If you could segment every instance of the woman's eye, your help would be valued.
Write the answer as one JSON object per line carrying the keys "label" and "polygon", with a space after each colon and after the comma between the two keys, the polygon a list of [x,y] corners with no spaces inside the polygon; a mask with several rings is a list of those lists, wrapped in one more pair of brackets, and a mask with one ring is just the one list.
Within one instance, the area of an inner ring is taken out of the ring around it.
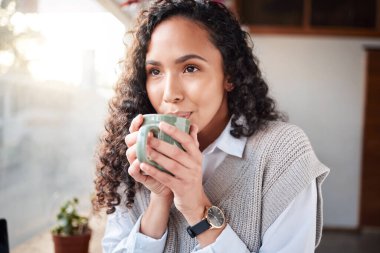
{"label": "woman's eye", "polygon": [[185,73],[192,73],[198,71],[198,68],[194,66],[187,66],[185,69]]}
{"label": "woman's eye", "polygon": [[149,72],[150,75],[155,76],[159,75],[160,73],[160,71],[156,69],[151,69]]}

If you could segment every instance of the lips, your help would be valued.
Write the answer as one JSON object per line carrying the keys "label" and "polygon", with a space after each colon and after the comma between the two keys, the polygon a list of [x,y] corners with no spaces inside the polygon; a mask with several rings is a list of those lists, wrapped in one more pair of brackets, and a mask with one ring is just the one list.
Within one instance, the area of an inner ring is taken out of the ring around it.
{"label": "lips", "polygon": [[192,114],[192,112],[189,112],[179,111],[177,112],[172,112],[167,114],[172,115],[174,115],[179,117],[183,117],[184,118],[189,119],[189,118]]}

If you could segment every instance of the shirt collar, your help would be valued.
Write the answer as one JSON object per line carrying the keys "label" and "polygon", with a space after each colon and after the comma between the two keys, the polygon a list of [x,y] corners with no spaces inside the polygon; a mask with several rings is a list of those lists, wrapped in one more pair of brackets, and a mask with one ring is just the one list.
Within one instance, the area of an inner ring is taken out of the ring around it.
{"label": "shirt collar", "polygon": [[239,139],[234,137],[230,134],[231,126],[231,118],[230,120],[223,131],[216,140],[207,147],[202,153],[206,155],[213,153],[215,150],[217,148],[226,153],[237,157],[242,158],[243,154],[243,153],[247,139],[247,137],[243,136],[242,135]]}

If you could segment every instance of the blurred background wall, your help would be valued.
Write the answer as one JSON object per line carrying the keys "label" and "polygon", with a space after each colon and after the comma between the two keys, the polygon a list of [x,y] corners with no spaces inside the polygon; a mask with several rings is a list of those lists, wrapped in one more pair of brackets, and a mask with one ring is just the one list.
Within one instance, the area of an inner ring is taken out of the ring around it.
{"label": "blurred background wall", "polygon": [[345,37],[332,37],[268,36],[251,34],[255,45],[254,51],[260,60],[263,73],[271,88],[272,95],[276,98],[281,109],[288,113],[290,122],[297,124],[307,133],[316,152],[321,161],[329,167],[331,171],[323,186],[324,197],[324,221],[325,227],[340,228],[357,228],[359,224],[360,186],[363,126],[366,81],[365,46],[380,46],[380,39],[365,39]]}

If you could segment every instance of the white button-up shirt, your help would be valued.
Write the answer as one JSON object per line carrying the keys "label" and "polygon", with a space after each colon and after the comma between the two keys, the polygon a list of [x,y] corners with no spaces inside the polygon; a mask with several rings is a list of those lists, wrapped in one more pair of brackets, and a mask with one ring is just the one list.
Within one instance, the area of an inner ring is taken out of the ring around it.
{"label": "white button-up shirt", "polygon": [[[262,244],[259,251],[261,253],[272,253],[276,252],[287,253],[305,253],[314,252],[315,247],[316,227],[317,192],[315,179],[311,184],[300,193],[288,206],[268,229],[264,234]],[[135,224],[130,221],[127,212],[122,212],[118,207],[116,212],[108,216],[108,220],[104,237],[102,243],[104,253],[143,253],[147,252],[152,253],[162,253],[164,249],[167,236],[167,230],[160,240],[152,238],[140,233],[140,228],[141,216]],[[230,135],[231,126],[229,122],[220,136],[202,152],[203,156],[203,184],[207,181],[222,162],[227,155],[231,155],[242,158],[243,153],[247,139],[245,136],[238,139]],[[201,249],[198,245],[192,252],[203,253],[231,252],[238,253],[248,253],[249,251],[244,243],[232,229],[228,224],[215,242]]]}

